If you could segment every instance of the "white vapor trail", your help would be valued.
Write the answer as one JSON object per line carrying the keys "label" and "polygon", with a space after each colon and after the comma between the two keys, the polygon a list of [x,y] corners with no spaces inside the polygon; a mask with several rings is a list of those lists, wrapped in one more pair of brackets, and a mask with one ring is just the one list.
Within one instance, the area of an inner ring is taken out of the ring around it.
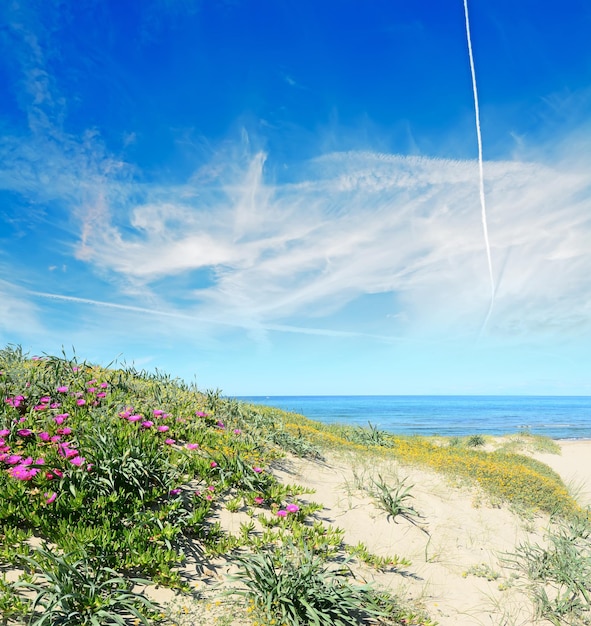
{"label": "white vapor trail", "polygon": [[465,22],[472,82],[474,101],[476,127],[478,147],[478,158],[480,183],[479,185],[482,223],[487,256],[489,274],[491,289],[491,293],[489,306],[487,314],[480,331],[480,335],[482,335],[487,325],[493,309],[495,296],[495,286],[488,233],[484,185],[483,160],[482,142],[479,111],[479,105],[471,39],[468,6],[467,0],[464,0]]}
{"label": "white vapor trail", "polygon": [[36,297],[100,307],[109,308],[157,316],[174,318],[183,320],[196,321],[217,325],[243,328],[249,330],[261,328],[266,331],[335,337],[364,338],[392,342],[398,342],[402,339],[396,336],[380,335],[350,331],[343,331],[319,328],[303,327],[281,324],[250,324],[239,321],[228,321],[172,311],[166,311],[130,305],[125,305],[79,297],[28,290],[27,293]]}

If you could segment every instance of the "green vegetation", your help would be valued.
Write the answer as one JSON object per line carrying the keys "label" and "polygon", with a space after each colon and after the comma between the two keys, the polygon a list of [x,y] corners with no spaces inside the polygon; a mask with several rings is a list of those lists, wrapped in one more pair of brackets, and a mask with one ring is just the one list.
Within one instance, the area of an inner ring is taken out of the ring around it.
{"label": "green vegetation", "polygon": [[392,487],[387,484],[382,477],[378,475],[378,480],[372,480],[372,488],[370,492],[381,509],[387,513],[388,518],[396,521],[396,517],[401,517],[406,520],[417,526],[426,533],[429,533],[417,523],[423,519],[419,512],[411,505],[407,502],[413,498],[411,491],[414,485],[406,485],[406,479],[397,480],[395,485]]}
{"label": "green vegetation", "polygon": [[507,558],[507,563],[525,577],[527,590],[534,601],[539,617],[546,619],[556,626],[580,626],[591,623],[591,521],[587,515],[568,521],[563,520],[554,525],[548,533],[544,545],[529,542],[520,544],[515,553]]}
{"label": "green vegetation", "polygon": [[[320,424],[291,413],[223,398],[219,390],[202,392],[164,374],[117,367],[101,368],[68,356],[30,358],[17,347],[0,350],[0,567],[18,573],[16,582],[0,575],[0,608],[4,624],[90,624],[175,623],[173,614],[148,601],[142,593],[145,584],[172,587],[188,598],[199,598],[182,573],[189,544],[202,559],[221,555],[239,564],[244,593],[250,598],[253,624],[354,624],[373,619],[385,624],[430,624],[423,614],[402,609],[398,599],[352,579],[344,563],[362,562],[382,571],[410,565],[405,558],[373,556],[364,545],[346,546],[343,531],[318,519],[319,505],[302,499],[305,489],[278,481],[272,469],[287,452],[320,460],[324,450],[350,450],[393,459],[475,482],[491,498],[532,510],[546,511],[573,521],[581,512],[555,472],[526,456],[508,451],[488,452],[460,444],[446,445],[425,439],[398,437],[370,426],[365,429]],[[394,519],[399,516],[415,523],[422,518],[410,504],[412,487],[399,480],[393,487],[380,478],[370,488],[378,504]],[[224,531],[213,515],[222,510],[249,516],[234,535]]]}

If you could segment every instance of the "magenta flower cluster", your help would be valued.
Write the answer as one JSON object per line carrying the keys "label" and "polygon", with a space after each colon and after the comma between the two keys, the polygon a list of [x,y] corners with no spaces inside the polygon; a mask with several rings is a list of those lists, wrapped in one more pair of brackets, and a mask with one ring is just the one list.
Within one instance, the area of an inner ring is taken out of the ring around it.
{"label": "magenta flower cluster", "polygon": [[291,513],[295,513],[299,511],[299,506],[295,504],[291,503],[284,508],[286,509],[279,509],[276,513],[277,516],[285,518],[286,517]]}
{"label": "magenta flower cluster", "polygon": [[[46,463],[45,455],[61,457],[71,468],[83,468],[87,471],[91,471],[93,466],[80,453],[73,442],[62,439],[73,434],[72,428],[64,424],[70,416],[67,412],[57,413],[63,403],[49,395],[44,395],[35,400],[19,394],[5,399],[5,403],[17,410],[17,414],[13,419],[12,427],[0,430],[0,463],[3,463],[9,476],[18,481],[30,481],[39,475],[49,481],[65,476],[62,469],[56,468],[41,472]],[[96,386],[97,380],[87,382],[85,391],[70,393],[68,386],[63,385],[56,387],[56,393],[63,397],[71,396],[75,401],[77,406],[81,406],[87,402],[96,407],[107,395],[108,383],[103,382]],[[13,452],[10,441],[16,441],[17,451],[28,443],[39,443],[42,451],[44,446],[46,454],[35,459],[31,456],[25,456]],[[50,505],[57,497],[57,492],[45,492],[45,503]],[[41,430],[27,425],[28,420],[35,421],[35,426],[39,426],[40,419],[46,421],[41,423]],[[23,409],[32,404],[32,412],[23,415]],[[25,387],[31,387],[28,382]],[[52,429],[56,434],[50,434]]]}

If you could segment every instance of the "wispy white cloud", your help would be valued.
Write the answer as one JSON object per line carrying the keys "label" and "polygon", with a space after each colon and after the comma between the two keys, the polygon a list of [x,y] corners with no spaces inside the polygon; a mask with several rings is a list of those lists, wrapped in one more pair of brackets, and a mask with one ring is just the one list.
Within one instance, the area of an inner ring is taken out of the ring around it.
{"label": "wispy white cloud", "polygon": [[[407,318],[419,324],[441,322],[477,328],[487,305],[487,271],[478,211],[476,163],[364,153],[341,153],[323,156],[306,165],[303,178],[283,185],[265,183],[263,155],[256,155],[245,165],[241,180],[219,180],[202,194],[197,187],[182,201],[178,188],[171,188],[169,200],[130,206],[127,233],[108,221],[83,243],[84,259],[106,273],[150,287],[158,279],[201,268],[212,269],[213,283],[193,290],[194,305],[205,315],[235,323],[246,319],[267,325],[296,316],[307,318],[329,315],[347,302],[366,293],[397,292]],[[518,318],[522,329],[577,325],[588,313],[584,292],[588,292],[590,257],[586,245],[590,232],[588,195],[589,177],[586,167],[567,171],[539,163],[501,162],[485,164],[492,248],[498,283],[498,313],[491,322],[491,332],[514,332]]]}

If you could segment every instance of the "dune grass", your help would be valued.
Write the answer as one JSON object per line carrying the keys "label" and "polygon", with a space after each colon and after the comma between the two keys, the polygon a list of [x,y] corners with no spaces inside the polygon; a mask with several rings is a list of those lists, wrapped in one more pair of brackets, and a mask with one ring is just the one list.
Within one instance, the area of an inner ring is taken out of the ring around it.
{"label": "dune grass", "polygon": [[[342,533],[315,520],[315,505],[300,501],[298,488],[280,483],[273,473],[273,464],[287,453],[321,459],[324,450],[340,448],[388,457],[475,482],[494,499],[533,510],[547,511],[569,520],[581,512],[554,471],[528,457],[508,451],[488,452],[470,446],[444,445],[422,438],[400,437],[369,427],[364,429],[321,424],[295,414],[223,398],[219,390],[203,392],[165,374],[118,367],[102,368],[68,356],[29,358],[17,346],[0,351],[0,572],[21,572],[16,583],[0,574],[0,602],[4,623],[54,624],[153,623],[175,623],[172,616],[131,589],[137,577],[190,594],[190,588],[182,573],[187,541],[197,545],[202,555],[224,555],[241,565],[253,609],[252,623],[304,624],[311,615],[331,615],[332,623],[363,623],[373,617],[384,623],[429,624],[427,617],[418,612],[409,612],[398,599],[356,586],[343,569],[334,569],[331,563],[354,558],[385,567],[378,557],[343,544]],[[288,571],[287,556],[297,554],[309,567],[310,581],[331,580],[331,594],[344,609],[341,616],[309,599],[293,614],[285,610],[290,598],[278,598],[272,583],[259,581],[257,572],[273,569],[279,578]],[[218,508],[243,509],[265,529],[261,536],[245,524],[236,535],[225,534],[212,518]],[[58,588],[62,580],[78,580],[75,617],[69,618]],[[38,592],[36,605],[30,591]]]}

